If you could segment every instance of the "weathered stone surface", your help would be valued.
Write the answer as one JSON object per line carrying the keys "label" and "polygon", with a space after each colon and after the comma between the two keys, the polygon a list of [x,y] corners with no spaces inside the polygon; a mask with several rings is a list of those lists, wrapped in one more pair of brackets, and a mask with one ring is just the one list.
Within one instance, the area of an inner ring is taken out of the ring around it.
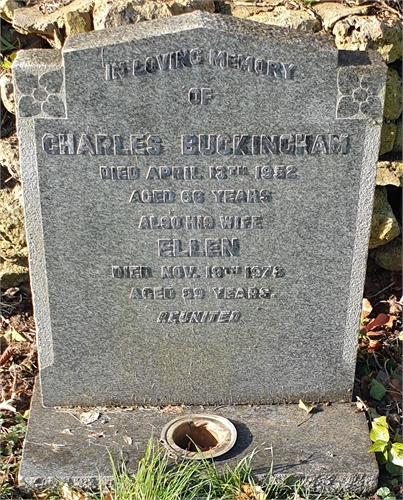
{"label": "weathered stone surface", "polygon": [[67,12],[64,16],[64,26],[67,37],[68,36],[79,33],[89,32],[92,28],[92,18],[89,12],[71,11],[73,12]]}
{"label": "weathered stone surface", "polygon": [[172,0],[162,3],[157,1],[141,0],[117,0],[112,3],[101,1],[96,1],[93,12],[93,23],[96,30],[132,24],[143,21],[169,17],[197,10],[206,11],[212,13],[215,11],[214,0]]}
{"label": "weathered stone surface", "polygon": [[403,100],[402,89],[402,81],[397,71],[391,68],[388,69],[385,97],[384,112],[384,116],[385,120],[391,121],[396,120],[401,115],[402,109]]}
{"label": "weathered stone surface", "polygon": [[371,256],[379,266],[385,269],[392,271],[402,271],[402,237],[397,237],[390,242],[375,249],[370,252]]}
{"label": "weathered stone surface", "polygon": [[344,50],[366,50],[373,49],[379,52],[386,63],[391,63],[402,57],[402,29],[401,22],[397,16],[391,15],[379,20],[376,16],[352,16],[337,22],[334,27],[333,32],[337,47]]}
{"label": "weathered stone surface", "polygon": [[168,0],[168,4],[173,15],[177,15],[192,12],[198,10],[207,12],[214,13],[216,9],[214,0]]}
{"label": "weathered stone surface", "polygon": [[337,21],[353,15],[364,15],[370,13],[371,6],[367,5],[347,5],[346,3],[324,2],[320,2],[316,3],[312,3],[311,8],[321,19],[322,25],[325,30],[331,30]]}
{"label": "weathered stone surface", "polygon": [[16,135],[7,137],[6,139],[0,139],[0,164],[8,170],[10,176],[19,181],[20,179],[20,171],[19,160],[18,143]]}
{"label": "weathered stone surface", "polygon": [[387,196],[386,188],[377,186],[375,190],[373,212],[372,216],[371,231],[369,246],[370,249],[384,245],[400,234],[401,230],[391,207],[388,201]]}
{"label": "weathered stone surface", "polygon": [[13,20],[15,10],[19,8],[23,5],[23,2],[19,2],[14,0],[0,0],[0,17],[8,22],[12,22]]}
{"label": "weathered stone surface", "polygon": [[292,10],[284,6],[278,6],[271,11],[263,12],[250,16],[249,19],[253,21],[266,24],[275,25],[287,28],[297,29],[309,33],[313,33],[318,32],[321,28],[321,24],[320,22],[311,11],[303,9],[298,9]]}
{"label": "weathered stone surface", "polygon": [[24,34],[31,33],[37,34],[46,39],[54,48],[59,49],[63,46],[65,36],[59,30],[64,29],[66,21],[66,16],[68,17],[71,12],[78,12],[82,19],[88,21],[88,16],[93,8],[94,0],[75,0],[69,4],[61,7],[48,14],[44,14],[34,6],[19,8],[14,11],[13,24],[16,30]]}
{"label": "weathered stone surface", "polygon": [[160,18],[171,17],[172,14],[167,4],[142,0],[135,2],[132,0],[117,0],[111,3],[105,2],[97,2],[94,7],[93,14],[93,19],[94,29],[97,30],[132,24],[142,21]]}
{"label": "weathered stone surface", "polygon": [[[305,414],[295,405],[255,406],[229,406],[197,408],[196,413],[220,415],[231,420],[237,429],[238,437],[234,449],[216,460],[217,468],[235,467],[243,457],[255,453],[251,465],[254,476],[259,483],[263,483],[272,467],[273,480],[300,481],[307,491],[328,494],[372,493],[377,485],[378,467],[373,453],[368,453],[370,443],[365,413],[356,413],[349,404],[337,404],[322,408],[302,425],[298,426]],[[72,411],[62,411],[42,407],[37,389],[33,400],[20,475],[20,484],[23,490],[40,490],[57,485],[57,478],[73,486],[98,489],[100,476],[105,480],[112,480],[109,450],[117,466],[123,457],[130,474],[136,471],[138,461],[142,458],[152,431],[154,439],[158,440],[163,426],[178,415],[178,411],[189,415],[195,412],[195,408],[183,407],[161,412],[158,408],[140,409],[122,412],[102,409],[100,418],[90,425],[83,425],[72,415]],[[47,445],[39,446],[35,443],[53,443],[58,452],[51,451]]]}
{"label": "weathered stone surface", "polygon": [[15,108],[14,93],[12,77],[11,73],[6,73],[1,76],[0,81],[0,96],[4,106],[10,113],[15,114]]}
{"label": "weathered stone surface", "polygon": [[402,185],[401,180],[403,173],[403,161],[394,161],[390,162],[386,161],[381,161],[383,162],[378,162],[378,167],[376,180],[376,184],[380,186],[393,185],[399,187]]}
{"label": "weathered stone surface", "polygon": [[[69,37],[63,50],[19,54],[14,64],[19,131],[29,147],[21,147],[28,232],[36,258],[30,260],[35,307],[44,316],[37,318],[44,404],[229,403],[347,399],[355,376],[356,340],[364,279],[386,69],[378,53],[339,54],[331,38],[200,12],[193,14]],[[317,308],[317,298],[338,305],[332,326]],[[45,93],[61,100],[65,115],[44,107]]]}
{"label": "weathered stone surface", "polygon": [[379,153],[379,157],[393,150],[396,138],[397,128],[397,124],[394,122],[384,121],[382,125],[381,134],[381,141]]}
{"label": "weathered stone surface", "polygon": [[17,285],[27,280],[28,274],[28,254],[25,237],[24,216],[21,202],[22,198],[21,188],[18,184],[14,189],[0,189],[0,279],[2,288],[6,288]]}

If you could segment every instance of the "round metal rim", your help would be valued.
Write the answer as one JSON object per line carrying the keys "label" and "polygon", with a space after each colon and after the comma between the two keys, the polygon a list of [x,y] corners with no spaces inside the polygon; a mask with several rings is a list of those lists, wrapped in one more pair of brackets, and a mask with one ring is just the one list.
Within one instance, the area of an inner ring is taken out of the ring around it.
{"label": "round metal rim", "polygon": [[[217,415],[203,414],[190,414],[177,417],[166,424],[161,431],[161,442],[167,447],[169,451],[174,453],[176,456],[180,456],[184,458],[200,460],[204,458],[215,458],[223,455],[234,447],[237,437],[237,432],[235,427],[231,421],[223,417]],[[218,423],[229,431],[229,435],[230,439],[221,448],[219,444],[216,447],[204,452],[189,452],[179,447],[170,439],[174,429],[176,429],[180,424],[188,422],[189,420],[198,421],[210,421],[217,424]]]}

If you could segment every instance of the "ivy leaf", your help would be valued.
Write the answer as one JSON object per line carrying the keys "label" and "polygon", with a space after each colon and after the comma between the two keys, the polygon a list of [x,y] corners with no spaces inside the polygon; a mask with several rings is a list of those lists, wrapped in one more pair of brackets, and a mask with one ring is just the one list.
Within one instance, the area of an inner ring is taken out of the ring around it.
{"label": "ivy leaf", "polygon": [[389,451],[390,457],[390,461],[394,464],[398,466],[403,467],[403,444],[398,442],[394,443],[393,443],[391,448]]}
{"label": "ivy leaf", "polygon": [[387,472],[388,472],[393,475],[397,475],[400,477],[402,476],[403,468],[394,464],[391,462],[387,462],[385,467],[386,467]]}
{"label": "ivy leaf", "polygon": [[375,379],[373,379],[369,385],[370,392],[370,396],[374,399],[378,400],[379,402],[385,396],[386,392],[386,388],[379,382]]}
{"label": "ivy leaf", "polygon": [[384,500],[396,500],[396,498],[394,494],[392,493],[388,487],[381,487],[376,491],[376,495],[377,495]]}
{"label": "ivy leaf", "polygon": [[384,441],[389,442],[390,439],[388,425],[385,418],[387,417],[383,416],[376,419],[372,422],[372,428],[370,432],[370,437],[373,442],[380,441]]}
{"label": "ivy leaf", "polygon": [[377,462],[379,465],[383,465],[387,463],[388,463],[388,452],[387,450],[384,452],[375,452]]}
{"label": "ivy leaf", "polygon": [[380,440],[376,440],[373,444],[368,451],[369,452],[384,452],[387,448],[389,443],[386,441]]}

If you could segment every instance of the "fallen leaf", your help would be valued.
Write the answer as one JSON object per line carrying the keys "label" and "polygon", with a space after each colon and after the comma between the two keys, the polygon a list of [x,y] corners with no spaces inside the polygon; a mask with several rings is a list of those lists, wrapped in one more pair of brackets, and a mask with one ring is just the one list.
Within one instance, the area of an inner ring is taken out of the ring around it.
{"label": "fallen leaf", "polygon": [[66,428],[67,429],[63,429],[63,430],[59,432],[62,434],[69,435],[73,435],[73,433],[70,429]]}
{"label": "fallen leaf", "polygon": [[368,411],[369,409],[368,405],[366,405],[366,404],[361,398],[357,396],[356,399],[357,399],[356,403],[357,411]]}
{"label": "fallen leaf", "polygon": [[366,318],[368,317],[368,316],[372,311],[372,306],[369,300],[365,298],[363,300],[361,316],[361,321]]}
{"label": "fallen leaf", "polygon": [[26,342],[26,338],[16,330],[13,326],[9,324],[7,328],[4,336],[6,339],[10,339],[14,341],[21,342]]}
{"label": "fallen leaf", "polygon": [[298,407],[303,410],[308,414],[312,412],[316,407],[316,405],[306,405],[300,398],[299,402]]}
{"label": "fallen leaf", "polygon": [[80,414],[79,419],[83,424],[87,425],[94,422],[99,418],[100,414],[99,412],[95,411],[88,411]]}
{"label": "fallen leaf", "polygon": [[242,484],[241,487],[241,491],[249,498],[255,500],[266,500],[266,495],[262,488],[258,485]]}
{"label": "fallen leaf", "polygon": [[88,496],[87,495],[83,493],[77,492],[71,489],[67,484],[63,484],[61,488],[61,492],[62,498],[64,500],[87,500]]}
{"label": "fallen leaf", "polygon": [[369,341],[368,350],[368,354],[370,354],[375,351],[381,348],[382,346],[382,345],[378,340],[374,339],[370,339]]}
{"label": "fallen leaf", "polygon": [[393,327],[393,323],[397,318],[396,316],[382,313],[375,318],[368,323],[365,327],[367,331],[368,332],[374,329],[375,328],[382,326],[387,328],[391,328]]}
{"label": "fallen leaf", "polygon": [[124,440],[126,444],[131,445],[133,444],[133,442],[132,438],[128,436],[124,436],[123,439]]}
{"label": "fallen leaf", "polygon": [[106,492],[104,495],[104,500],[114,500],[111,492]]}

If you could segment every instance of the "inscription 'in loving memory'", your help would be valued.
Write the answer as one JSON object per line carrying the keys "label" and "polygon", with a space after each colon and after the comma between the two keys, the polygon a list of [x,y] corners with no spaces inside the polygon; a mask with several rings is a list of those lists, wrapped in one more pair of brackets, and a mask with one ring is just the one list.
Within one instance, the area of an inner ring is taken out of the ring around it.
{"label": "inscription 'in loving memory'", "polygon": [[184,49],[163,54],[153,55],[142,58],[136,58],[131,61],[115,61],[106,63],[104,77],[106,81],[117,80],[131,76],[142,76],[148,74],[152,74],[162,71],[175,70],[190,67],[204,65],[207,59],[209,65],[222,68],[228,68],[275,78],[288,80],[293,79],[296,68],[295,64],[269,60],[241,54],[233,54],[225,50],[210,50],[206,58],[206,51],[200,48],[194,48],[192,49]]}

